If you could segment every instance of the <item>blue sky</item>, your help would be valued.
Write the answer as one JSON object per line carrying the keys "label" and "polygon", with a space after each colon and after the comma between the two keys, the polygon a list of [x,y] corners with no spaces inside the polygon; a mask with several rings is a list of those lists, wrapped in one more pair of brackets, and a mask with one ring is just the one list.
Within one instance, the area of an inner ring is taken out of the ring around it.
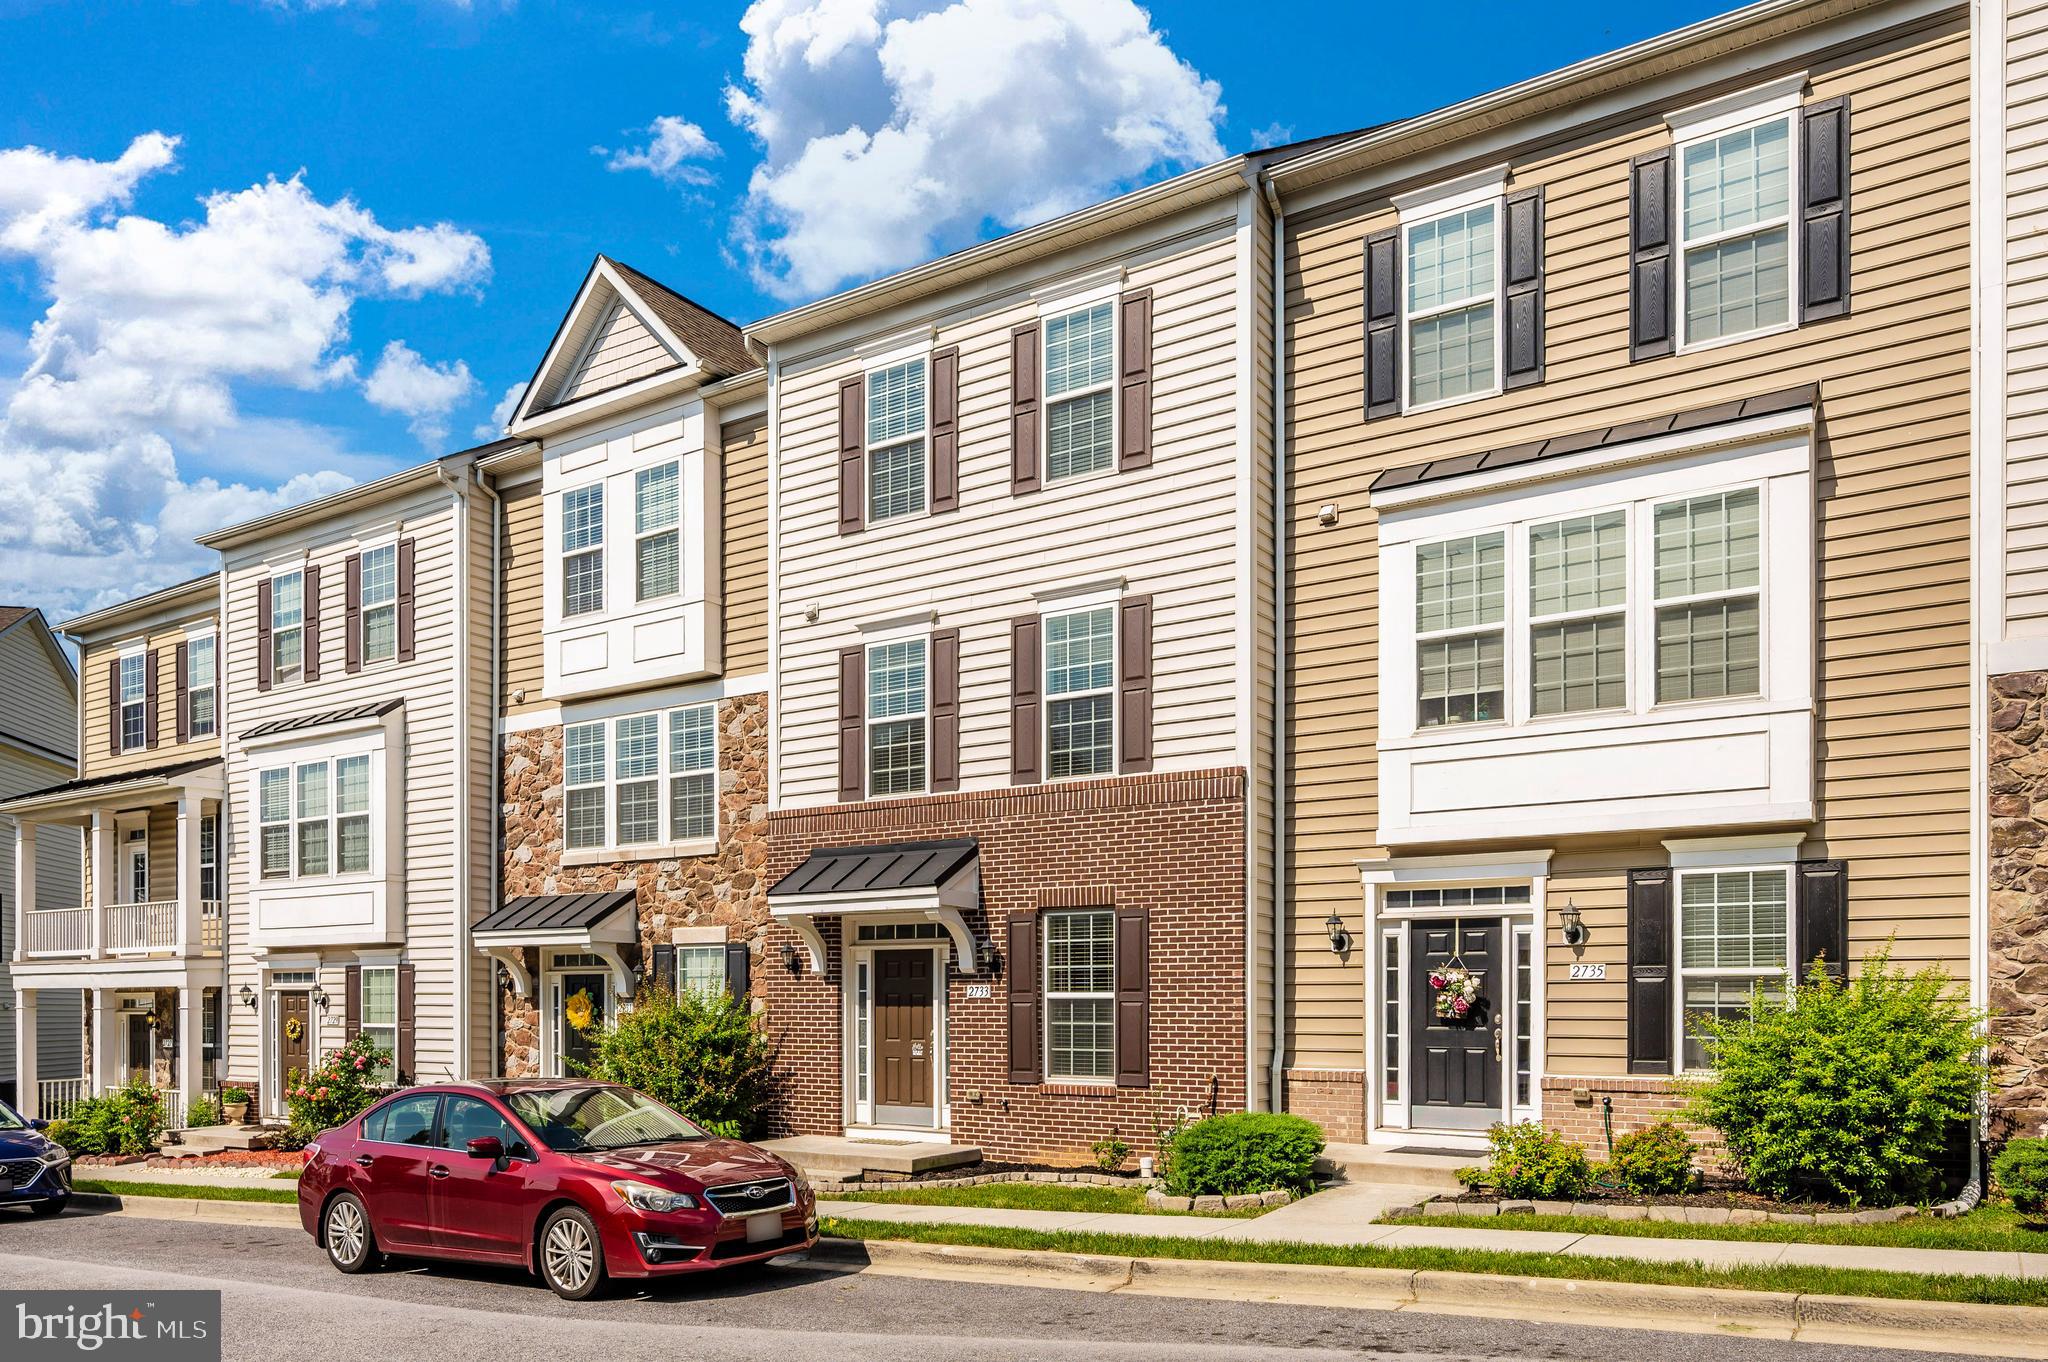
{"label": "blue sky", "polygon": [[64,5],[0,3],[0,427],[0,602],[44,603],[58,617],[206,568],[190,534],[477,441],[509,388],[526,379],[594,253],[609,252],[740,322],[1225,153],[1412,114],[1703,18],[1725,3],[1338,5],[1266,0],[1250,25],[1243,4],[1164,0],[1143,11],[1122,0],[780,0],[651,8],[500,0],[302,0]]}

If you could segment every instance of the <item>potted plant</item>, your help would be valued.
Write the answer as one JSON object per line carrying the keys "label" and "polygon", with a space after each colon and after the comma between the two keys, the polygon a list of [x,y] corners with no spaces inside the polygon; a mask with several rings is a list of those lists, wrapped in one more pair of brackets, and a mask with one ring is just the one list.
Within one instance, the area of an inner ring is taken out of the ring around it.
{"label": "potted plant", "polygon": [[228,1086],[221,1090],[221,1103],[224,1119],[231,1124],[241,1124],[246,1120],[250,1101],[249,1093],[245,1088],[238,1086]]}

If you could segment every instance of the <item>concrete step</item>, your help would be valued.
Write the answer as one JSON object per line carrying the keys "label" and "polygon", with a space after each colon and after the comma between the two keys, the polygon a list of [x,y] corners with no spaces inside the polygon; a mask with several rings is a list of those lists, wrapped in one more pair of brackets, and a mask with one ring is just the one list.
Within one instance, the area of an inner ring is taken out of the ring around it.
{"label": "concrete step", "polygon": [[271,1148],[275,1133],[272,1129],[258,1125],[196,1127],[179,1133],[179,1143],[165,1146],[161,1151],[164,1156],[175,1158],[196,1157],[210,1153],[228,1150],[260,1150]]}
{"label": "concrete step", "polygon": [[1467,1154],[1401,1152],[1390,1148],[1357,1144],[1334,1143],[1327,1145],[1317,1171],[1346,1183],[1410,1187],[1430,1191],[1455,1192],[1463,1189],[1455,1176],[1456,1169],[1485,1163],[1485,1153],[1477,1151]]}
{"label": "concrete step", "polygon": [[978,1147],[926,1141],[896,1141],[805,1135],[756,1142],[763,1148],[780,1155],[808,1175],[835,1181],[855,1180],[863,1176],[904,1177],[980,1163],[983,1156]]}

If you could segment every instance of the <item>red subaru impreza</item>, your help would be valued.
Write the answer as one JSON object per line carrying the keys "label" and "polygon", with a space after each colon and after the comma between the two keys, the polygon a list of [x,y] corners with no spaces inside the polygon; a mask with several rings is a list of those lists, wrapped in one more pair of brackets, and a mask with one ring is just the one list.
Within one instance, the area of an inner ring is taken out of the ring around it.
{"label": "red subaru impreza", "polygon": [[789,1163],[747,1144],[712,1136],[663,1104],[627,1087],[583,1081],[530,1080],[432,1085],[405,1089],[309,1143],[298,1195],[302,1223],[343,1273],[365,1272],[389,1254],[523,1265],[565,1299],[596,1296],[609,1278],[647,1278],[752,1262],[811,1248],[818,1236],[815,1203],[807,1182]]}

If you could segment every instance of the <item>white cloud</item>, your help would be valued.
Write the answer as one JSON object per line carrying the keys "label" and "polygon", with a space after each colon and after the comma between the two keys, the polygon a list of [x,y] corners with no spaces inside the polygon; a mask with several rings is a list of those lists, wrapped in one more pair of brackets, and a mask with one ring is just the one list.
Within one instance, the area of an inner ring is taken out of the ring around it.
{"label": "white cloud", "polygon": [[719,157],[723,153],[698,124],[673,116],[659,116],[645,131],[649,139],[643,147],[609,150],[603,147],[592,147],[594,154],[608,157],[607,168],[611,171],[645,170],[662,181],[672,184],[705,185],[713,179],[711,172],[698,162]]}
{"label": "white cloud", "polygon": [[1129,0],[962,0],[936,5],[909,0],[755,0],[740,21],[748,40],[742,82],[727,89],[727,113],[760,142],[764,157],[752,176],[738,234],[758,285],[782,297],[802,297],[909,264],[984,235],[989,223],[1012,229],[1069,211],[1160,171],[1219,159],[1220,89],[1173,53],[1143,10]]}
{"label": "white cloud", "polygon": [[282,481],[225,481],[180,469],[244,435],[238,388],[311,391],[354,379],[358,360],[347,348],[351,309],[358,299],[477,289],[489,273],[489,253],[482,240],[449,225],[389,229],[349,198],[322,202],[298,175],[203,197],[199,218],[174,224],[126,212],[140,180],[173,164],[177,140],[150,132],[113,161],[97,162],[27,147],[0,151],[0,254],[21,257],[34,268],[49,303],[30,331],[18,379],[0,377],[0,485],[34,492],[0,500],[0,592],[71,607],[151,586],[206,565],[190,534],[346,485],[353,474],[280,456],[267,466],[291,471]]}
{"label": "white cloud", "polygon": [[474,438],[487,441],[497,439],[504,435],[505,430],[526,390],[527,384],[522,381],[508,387],[493,408],[488,420],[476,426],[473,432]]}
{"label": "white cloud", "polygon": [[465,362],[459,360],[436,366],[425,360],[402,341],[394,340],[386,344],[376,366],[364,383],[365,397],[376,407],[408,417],[410,431],[429,448],[441,446],[448,436],[448,415],[476,392],[477,384]]}

